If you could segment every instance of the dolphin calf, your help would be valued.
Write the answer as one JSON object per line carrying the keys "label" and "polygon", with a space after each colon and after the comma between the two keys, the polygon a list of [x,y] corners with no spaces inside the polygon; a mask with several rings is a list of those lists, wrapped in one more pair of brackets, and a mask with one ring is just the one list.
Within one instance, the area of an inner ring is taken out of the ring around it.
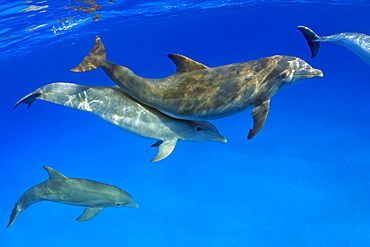
{"label": "dolphin calf", "polygon": [[44,201],[53,201],[73,205],[87,207],[84,211],[83,214],[76,219],[78,221],[85,221],[90,219],[97,215],[103,207],[126,207],[139,208],[138,204],[135,203],[130,195],[124,191],[114,186],[93,181],[84,179],[72,178],[68,178],[52,168],[45,166],[42,167],[49,173],[49,178],[43,182],[34,186],[22,194],[12,211],[7,228],[13,225],[19,214],[21,212],[25,210],[31,205],[37,202]]}
{"label": "dolphin calf", "polygon": [[338,44],[343,46],[352,51],[366,62],[370,64],[370,36],[366,35],[367,34],[349,32],[341,33],[328,36],[324,36],[322,37],[318,36],[315,32],[307,27],[303,26],[296,27],[301,31],[307,41],[311,51],[311,58],[313,58],[318,54],[320,47],[320,42],[328,42]]}
{"label": "dolphin calf", "polygon": [[28,108],[36,99],[40,99],[72,108],[93,113],[106,121],[127,131],[140,136],[152,139],[159,140],[151,147],[158,147],[158,151],[156,157],[151,160],[152,162],[162,160],[172,153],[178,140],[192,142],[216,142],[227,143],[226,137],[221,136],[215,126],[208,122],[204,121],[192,121],[176,119],[168,116],[150,107],[144,105],[129,97],[123,90],[116,86],[111,87],[105,86],[88,86],[60,82],[46,85],[39,88],[16,103],[15,107],[22,103],[28,104]]}
{"label": "dolphin calf", "polygon": [[212,120],[232,115],[253,107],[252,116],[254,120],[254,127],[249,131],[248,139],[252,138],[262,129],[268,114],[271,97],[280,90],[306,79],[322,77],[323,73],[319,70],[313,68],[307,63],[301,59],[296,57],[278,55],[251,61],[233,64],[212,68],[178,54],[169,54],[168,57],[177,65],[177,72],[169,77],[161,79],[148,79],[136,75],[128,68],[106,61],[106,54],[105,49],[99,37],[96,37],[94,47],[79,65],[71,70],[75,72],[89,71],[101,67],[110,78],[129,95],[142,103],[157,109],[162,112],[176,118],[192,120]]}

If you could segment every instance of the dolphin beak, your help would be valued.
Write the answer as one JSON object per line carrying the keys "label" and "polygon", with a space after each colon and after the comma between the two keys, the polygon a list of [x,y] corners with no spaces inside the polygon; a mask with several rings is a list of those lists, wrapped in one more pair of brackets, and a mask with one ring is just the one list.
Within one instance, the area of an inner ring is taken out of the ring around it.
{"label": "dolphin beak", "polygon": [[134,208],[139,208],[139,205],[137,203],[133,202],[126,204],[123,206]]}
{"label": "dolphin beak", "polygon": [[318,69],[312,68],[306,69],[308,68],[302,68],[294,73],[294,74],[302,79],[308,79],[319,78],[323,77],[323,73],[322,71]]}
{"label": "dolphin beak", "polygon": [[211,141],[222,143],[225,143],[223,144],[227,143],[227,139],[223,136],[217,133],[218,134],[213,133],[209,133],[209,134]]}
{"label": "dolphin beak", "polygon": [[317,69],[312,69],[312,71],[310,73],[313,77],[318,78],[323,77],[323,72],[321,70]]}
{"label": "dolphin beak", "polygon": [[227,143],[227,139],[225,137],[221,137],[223,138],[219,141],[224,144]]}

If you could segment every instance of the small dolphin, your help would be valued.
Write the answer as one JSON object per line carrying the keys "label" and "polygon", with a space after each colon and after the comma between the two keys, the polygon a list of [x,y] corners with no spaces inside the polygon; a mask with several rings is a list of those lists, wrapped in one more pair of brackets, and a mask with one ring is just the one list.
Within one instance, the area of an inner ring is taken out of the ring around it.
{"label": "small dolphin", "polygon": [[129,95],[142,103],[157,109],[162,112],[176,118],[192,120],[212,120],[232,115],[246,110],[253,107],[252,116],[254,120],[254,127],[249,131],[248,139],[252,138],[262,129],[268,114],[271,97],[280,90],[306,79],[322,77],[323,73],[319,70],[313,68],[300,58],[295,57],[278,55],[247,62],[238,63],[212,68],[208,67],[200,63],[178,54],[169,54],[168,56],[177,66],[177,71],[174,75],[161,79],[150,79],[137,76],[128,68],[106,61],[106,54],[105,49],[99,37],[96,37],[94,47],[79,65],[71,70],[77,72],[85,72],[101,67],[110,78]]}
{"label": "small dolphin", "polygon": [[97,86],[88,86],[61,82],[49,84],[39,88],[16,103],[15,107],[22,103],[28,104],[28,108],[36,99],[44,100],[76,109],[93,113],[106,121],[127,131],[140,136],[152,139],[159,140],[151,147],[158,147],[158,151],[156,157],[151,160],[152,162],[162,160],[172,153],[178,140],[192,142],[216,142],[227,143],[226,137],[221,136],[215,126],[208,122],[204,121],[193,121],[181,120],[170,117],[150,107],[144,105],[129,97],[123,90],[116,86],[111,87]]}
{"label": "small dolphin", "polygon": [[49,175],[49,178],[43,182],[34,186],[22,194],[12,211],[7,228],[13,225],[19,213],[27,209],[31,205],[37,202],[44,201],[51,201],[74,205],[87,207],[81,216],[76,219],[78,221],[85,221],[90,219],[97,215],[103,207],[126,207],[139,208],[138,204],[135,203],[130,195],[124,191],[114,186],[93,181],[84,179],[72,178],[68,178],[57,171],[47,166],[43,166]]}
{"label": "small dolphin", "polygon": [[341,45],[345,47],[353,52],[366,62],[370,64],[370,36],[366,35],[367,34],[349,32],[341,33],[328,36],[324,36],[322,37],[318,36],[315,32],[307,27],[303,26],[296,27],[301,31],[307,41],[311,51],[311,58],[313,58],[318,54],[320,47],[320,42],[328,42],[337,44]]}

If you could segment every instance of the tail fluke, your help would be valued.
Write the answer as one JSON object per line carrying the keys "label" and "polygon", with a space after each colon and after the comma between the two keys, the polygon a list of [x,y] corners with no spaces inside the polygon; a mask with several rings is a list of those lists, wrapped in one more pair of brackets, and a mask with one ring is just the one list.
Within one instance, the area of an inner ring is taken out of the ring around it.
{"label": "tail fluke", "polygon": [[106,61],[106,52],[103,44],[101,40],[97,35],[95,38],[95,43],[93,47],[90,51],[89,54],[91,56],[86,56],[82,62],[76,67],[70,70],[74,72],[84,72],[93,70],[98,68],[102,66],[102,61]]}
{"label": "tail fluke", "polygon": [[302,33],[307,41],[311,51],[311,58],[313,58],[318,54],[320,47],[320,42],[316,41],[316,40],[320,38],[314,31],[307,27],[303,26],[298,26],[297,29],[299,29]]}
{"label": "tail fluke", "polygon": [[13,207],[12,213],[11,213],[9,222],[6,228],[7,228],[14,224],[14,223],[17,218],[19,213],[22,211],[18,203],[16,203],[14,209]]}
{"label": "tail fluke", "polygon": [[31,106],[34,101],[42,94],[40,93],[32,92],[34,93],[31,93],[24,97],[15,104],[14,107],[15,109],[19,104],[23,103],[28,105],[27,109]]}

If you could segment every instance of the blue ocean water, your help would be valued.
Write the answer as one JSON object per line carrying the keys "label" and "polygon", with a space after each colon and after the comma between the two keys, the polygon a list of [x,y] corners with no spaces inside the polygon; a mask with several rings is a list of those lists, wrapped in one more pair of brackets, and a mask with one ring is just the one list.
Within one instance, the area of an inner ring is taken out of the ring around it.
{"label": "blue ocean water", "polygon": [[[370,34],[369,18],[370,6],[369,1],[169,1],[118,1],[70,1],[66,3],[43,1],[17,1],[0,4],[0,33],[2,89],[1,106],[1,198],[0,211],[2,227],[0,231],[1,246],[260,246],[370,246],[370,196],[369,145],[370,135],[369,65],[347,49],[336,44],[324,43],[317,57],[312,59],[306,42],[296,26],[302,25],[310,27],[320,35],[329,35],[342,32],[356,32]],[[228,140],[228,144],[180,142],[169,157],[154,164],[148,161],[156,155],[156,149],[150,147],[155,141],[141,138],[121,130],[90,114],[43,101],[37,101],[27,110],[25,104],[12,109],[17,101],[37,88],[52,82],[69,82],[86,85],[115,85],[101,69],[84,73],[74,73],[68,70],[75,67],[93,46],[95,35],[99,35],[105,44],[108,60],[132,69],[138,75],[150,78],[162,78],[175,73],[175,65],[165,56],[170,53],[182,54],[211,67],[256,59],[277,54],[298,56],[325,73],[323,78],[308,80],[280,92],[272,98],[270,111],[265,126],[257,136],[248,141],[246,137],[252,125],[251,110],[212,122]],[[94,218],[85,222],[75,222],[76,218],[83,212],[83,208],[52,202],[39,202],[22,212],[13,226],[6,229],[11,211],[21,194],[34,185],[47,179],[44,165],[52,167],[68,177],[89,179],[117,186],[131,194],[141,208],[105,208]]]}

